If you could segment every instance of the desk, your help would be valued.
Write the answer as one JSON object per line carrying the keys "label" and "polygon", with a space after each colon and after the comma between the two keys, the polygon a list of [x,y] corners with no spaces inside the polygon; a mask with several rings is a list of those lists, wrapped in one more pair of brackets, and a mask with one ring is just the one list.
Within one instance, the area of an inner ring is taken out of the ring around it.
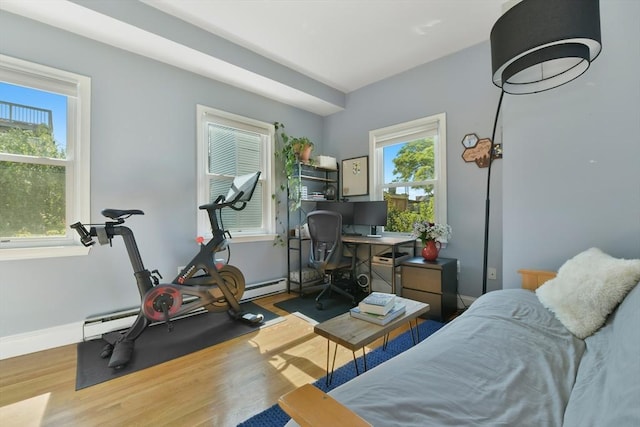
{"label": "desk", "polygon": [[369,269],[369,288],[372,282],[371,269],[372,268],[371,263],[372,257],[371,246],[386,246],[391,248],[392,256],[392,268],[391,283],[392,293],[396,294],[395,271],[395,259],[396,261],[395,253],[397,248],[402,245],[413,243],[414,247],[414,256],[415,254],[415,246],[416,238],[408,236],[404,237],[398,236],[393,236],[371,237],[364,236],[342,235],[342,242],[348,246],[351,245],[355,246],[354,256],[357,257],[357,247],[361,245],[368,245],[369,247],[368,265]]}

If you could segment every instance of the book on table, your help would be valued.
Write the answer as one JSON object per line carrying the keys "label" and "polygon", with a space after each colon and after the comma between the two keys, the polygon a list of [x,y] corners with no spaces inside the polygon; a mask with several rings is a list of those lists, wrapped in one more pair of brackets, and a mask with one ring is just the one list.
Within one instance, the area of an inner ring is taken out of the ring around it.
{"label": "book on table", "polygon": [[401,316],[406,311],[406,307],[404,303],[400,302],[396,302],[390,311],[386,315],[381,315],[364,312],[358,307],[355,307],[350,310],[350,313],[352,317],[360,319],[383,326],[395,319]]}
{"label": "book on table", "polygon": [[394,307],[395,301],[395,294],[384,293],[380,292],[372,292],[360,302],[358,306],[360,311],[380,315],[384,315],[390,311]]}

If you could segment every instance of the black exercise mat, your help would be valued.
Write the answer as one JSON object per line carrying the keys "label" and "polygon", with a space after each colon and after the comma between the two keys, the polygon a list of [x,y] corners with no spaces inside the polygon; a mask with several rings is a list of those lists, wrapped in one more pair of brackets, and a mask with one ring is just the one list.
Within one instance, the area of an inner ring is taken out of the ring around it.
{"label": "black exercise mat", "polygon": [[317,309],[315,299],[318,294],[308,294],[273,304],[277,307],[289,313],[298,313],[319,323],[349,311],[353,307],[350,300],[337,294],[327,297],[323,297],[321,300],[323,307],[322,311]]}
{"label": "black exercise mat", "polygon": [[273,324],[283,320],[278,315],[251,302],[241,303],[243,311],[256,314],[261,312],[264,316],[264,323],[255,327],[236,320],[232,320],[226,312],[215,312],[199,314],[173,321],[173,330],[169,333],[165,324],[157,324],[146,329],[135,342],[135,348],[132,358],[126,366],[117,370],[112,369],[107,366],[109,359],[100,359],[100,353],[106,342],[101,339],[93,340],[79,343],[77,347],[77,364],[76,391],[84,388],[138,371],[208,347]]}

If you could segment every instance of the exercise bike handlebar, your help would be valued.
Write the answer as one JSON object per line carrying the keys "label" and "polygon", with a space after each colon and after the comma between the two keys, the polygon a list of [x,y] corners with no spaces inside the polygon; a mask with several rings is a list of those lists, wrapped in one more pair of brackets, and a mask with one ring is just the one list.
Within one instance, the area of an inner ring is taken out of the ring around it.
{"label": "exercise bike handlebar", "polygon": [[81,242],[85,247],[89,247],[95,243],[90,233],[86,228],[81,222],[73,223],[70,227],[76,231],[79,234]]}
{"label": "exercise bike handlebar", "polygon": [[241,199],[245,192],[241,191],[232,200],[226,203],[224,195],[220,195],[211,203],[199,206],[199,209],[204,210],[219,210],[225,207],[230,207],[235,210],[243,210],[246,206],[247,202],[242,202],[242,205],[238,207],[234,205]]}

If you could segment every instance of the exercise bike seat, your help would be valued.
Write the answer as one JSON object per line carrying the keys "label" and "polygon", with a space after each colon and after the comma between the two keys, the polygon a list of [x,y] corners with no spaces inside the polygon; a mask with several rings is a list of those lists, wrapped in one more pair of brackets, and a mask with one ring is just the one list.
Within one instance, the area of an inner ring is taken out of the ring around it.
{"label": "exercise bike seat", "polygon": [[127,217],[133,215],[144,215],[144,211],[135,209],[133,210],[129,210],[109,209],[105,209],[101,211],[102,215],[113,220],[117,220],[123,217]]}

